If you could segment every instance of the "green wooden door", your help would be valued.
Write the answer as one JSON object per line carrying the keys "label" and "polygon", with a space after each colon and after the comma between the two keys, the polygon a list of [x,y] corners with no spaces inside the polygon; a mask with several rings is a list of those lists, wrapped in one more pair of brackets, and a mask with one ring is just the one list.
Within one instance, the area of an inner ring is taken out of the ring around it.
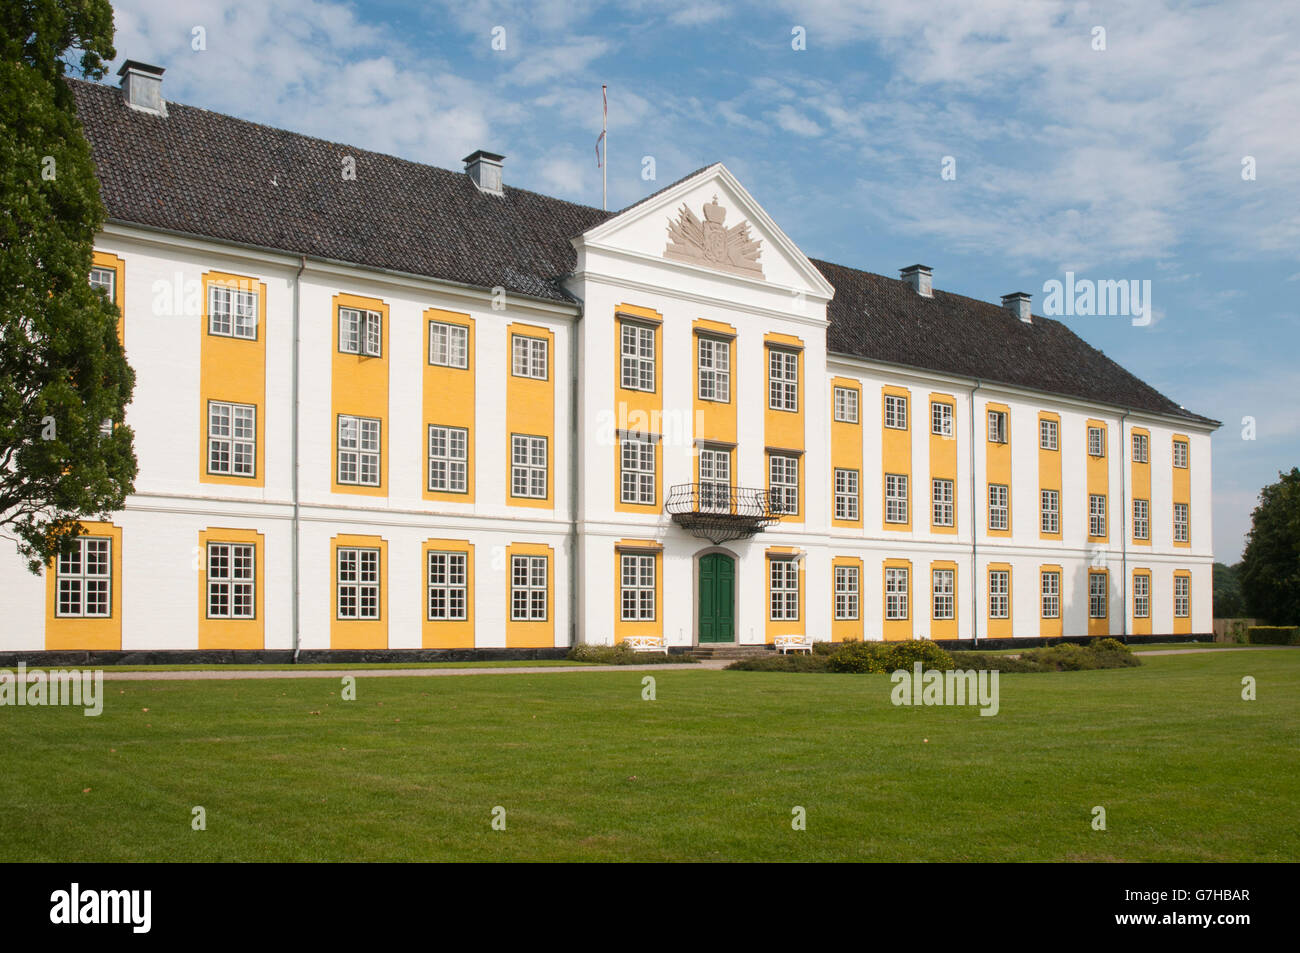
{"label": "green wooden door", "polygon": [[701,557],[699,564],[699,643],[734,643],[734,561],[726,555],[714,553]]}

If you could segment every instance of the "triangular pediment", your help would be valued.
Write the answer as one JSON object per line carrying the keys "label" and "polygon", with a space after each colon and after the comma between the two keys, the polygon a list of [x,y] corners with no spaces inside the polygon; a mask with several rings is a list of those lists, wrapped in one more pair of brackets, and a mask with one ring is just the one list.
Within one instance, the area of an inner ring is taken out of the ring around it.
{"label": "triangular pediment", "polygon": [[724,275],[770,286],[782,292],[797,291],[810,296],[829,299],[834,293],[828,282],[727,169],[720,163],[706,168],[632,206],[574,240],[576,246],[612,252],[708,274]]}

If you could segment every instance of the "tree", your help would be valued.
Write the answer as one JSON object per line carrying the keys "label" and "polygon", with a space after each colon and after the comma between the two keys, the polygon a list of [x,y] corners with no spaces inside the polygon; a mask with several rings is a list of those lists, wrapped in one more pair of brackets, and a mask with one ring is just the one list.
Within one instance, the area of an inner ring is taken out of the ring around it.
{"label": "tree", "polygon": [[136,475],[132,433],[122,422],[135,382],[117,334],[119,315],[114,303],[89,284],[94,239],[105,217],[91,155],[64,72],[70,67],[89,79],[100,79],[113,57],[113,11],[107,0],[11,0],[0,7],[0,534],[13,538],[33,573],[57,553],[69,551],[81,531],[80,518],[104,517],[122,507]]}
{"label": "tree", "polygon": [[1215,618],[1241,618],[1244,613],[1244,603],[1239,575],[1240,563],[1232,565],[1216,562],[1213,565],[1213,606]]}
{"label": "tree", "polygon": [[1248,535],[1240,575],[1242,592],[1250,615],[1276,625],[1294,625],[1300,623],[1300,468],[1294,468],[1288,473],[1279,473],[1279,482],[1262,488],[1259,504],[1252,514],[1252,527]]}

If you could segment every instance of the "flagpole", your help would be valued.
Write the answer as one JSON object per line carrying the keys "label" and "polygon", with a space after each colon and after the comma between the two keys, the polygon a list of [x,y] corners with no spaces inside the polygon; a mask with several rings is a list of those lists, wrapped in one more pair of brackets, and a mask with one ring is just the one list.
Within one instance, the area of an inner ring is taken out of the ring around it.
{"label": "flagpole", "polygon": [[607,119],[607,86],[602,84],[602,133],[604,152],[602,167],[602,210],[607,210],[607,180],[608,158]]}

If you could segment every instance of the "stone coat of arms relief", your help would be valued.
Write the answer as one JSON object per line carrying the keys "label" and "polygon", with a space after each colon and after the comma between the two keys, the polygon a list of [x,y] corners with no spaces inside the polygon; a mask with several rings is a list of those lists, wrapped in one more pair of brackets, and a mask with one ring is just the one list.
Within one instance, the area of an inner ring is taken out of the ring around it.
{"label": "stone coat of arms relief", "polygon": [[764,277],[762,267],[759,261],[761,240],[751,238],[749,223],[743,221],[729,228],[724,225],[728,210],[718,204],[716,193],[711,201],[703,206],[703,222],[685,205],[680,208],[676,222],[670,220],[667,228],[669,240],[664,252],[666,258],[709,267],[751,277]]}

